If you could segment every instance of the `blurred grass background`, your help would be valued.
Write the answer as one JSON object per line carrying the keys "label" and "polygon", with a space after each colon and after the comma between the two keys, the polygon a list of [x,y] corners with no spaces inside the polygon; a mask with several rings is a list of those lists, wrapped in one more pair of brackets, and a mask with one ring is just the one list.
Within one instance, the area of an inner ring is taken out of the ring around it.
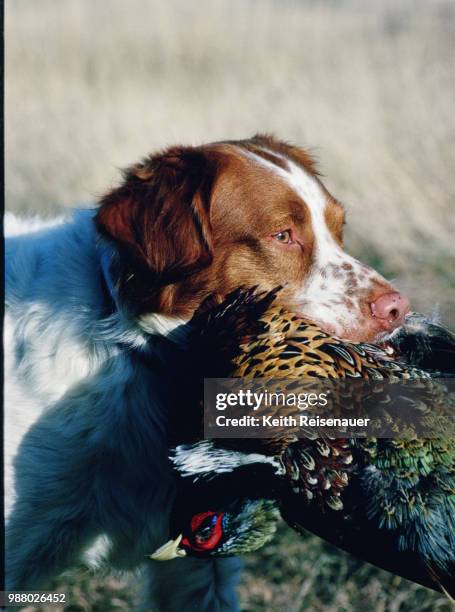
{"label": "blurred grass background", "polygon": [[[447,0],[181,0],[6,0],[6,204],[11,211],[48,215],[79,202],[93,201],[118,180],[118,170],[157,148],[176,143],[197,143],[226,138],[242,138],[264,130],[308,147],[317,158],[327,186],[348,208],[347,249],[391,277],[411,298],[415,308],[427,312],[439,308],[443,320],[455,326],[455,180],[455,1]],[[440,596],[356,561],[311,536],[302,540],[284,527],[273,543],[249,558],[240,591],[244,611],[326,611],[365,610],[383,611],[450,610],[449,604]],[[138,596],[130,577],[95,577],[83,570],[64,576],[58,587],[71,592],[73,610],[131,610]]]}

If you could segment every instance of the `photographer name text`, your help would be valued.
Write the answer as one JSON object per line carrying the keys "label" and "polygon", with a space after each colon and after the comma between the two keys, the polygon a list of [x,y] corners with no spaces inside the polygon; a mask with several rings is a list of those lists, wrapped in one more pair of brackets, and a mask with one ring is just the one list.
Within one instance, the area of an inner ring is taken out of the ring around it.
{"label": "photographer name text", "polygon": [[282,428],[299,427],[367,427],[371,418],[342,418],[330,417],[326,418],[317,416],[301,415],[297,417],[291,415],[273,416],[255,416],[247,415],[237,418],[218,415],[215,420],[217,427],[238,427],[242,428],[247,427],[278,427]]}

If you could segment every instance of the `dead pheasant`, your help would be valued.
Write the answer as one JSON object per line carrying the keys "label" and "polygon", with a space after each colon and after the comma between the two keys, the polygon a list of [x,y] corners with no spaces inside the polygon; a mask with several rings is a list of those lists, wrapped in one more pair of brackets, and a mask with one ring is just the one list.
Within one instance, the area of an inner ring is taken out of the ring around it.
{"label": "dead pheasant", "polygon": [[[188,419],[176,434],[178,440],[188,442],[178,446],[173,456],[174,465],[185,483],[176,502],[171,531],[186,530],[187,535],[174,550],[185,550],[190,554],[237,554],[235,532],[223,541],[222,519],[210,519],[222,534],[215,547],[195,548],[193,528],[207,511],[232,518],[245,510],[251,500],[276,500],[286,521],[297,530],[309,529],[333,543],[371,562],[424,585],[453,592],[455,545],[455,443],[453,438],[395,440],[389,439],[297,439],[288,432],[272,439],[201,441],[201,393],[197,372],[207,377],[280,378],[286,377],[340,379],[362,378],[368,380],[412,379],[422,381],[432,407],[449,402],[445,388],[435,377],[451,373],[455,348],[455,337],[442,327],[413,319],[387,346],[351,343],[331,337],[316,326],[275,304],[275,292],[260,294],[251,290],[235,292],[220,305],[205,310],[194,317],[190,346],[194,367],[184,393]],[[242,534],[241,552],[248,548],[246,533],[251,530],[255,546],[271,537],[271,532],[252,520]],[[232,509],[232,499],[238,504],[237,512]],[[426,371],[414,365],[425,365]]]}

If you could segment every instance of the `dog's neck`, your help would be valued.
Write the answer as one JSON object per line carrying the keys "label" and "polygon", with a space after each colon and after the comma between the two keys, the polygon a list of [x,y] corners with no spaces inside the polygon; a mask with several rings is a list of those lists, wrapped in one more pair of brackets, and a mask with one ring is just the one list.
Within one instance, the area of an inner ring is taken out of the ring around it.
{"label": "dog's neck", "polygon": [[[139,335],[145,334],[145,340],[149,343],[149,337],[154,336],[164,337],[178,345],[185,345],[188,331],[187,320],[179,317],[176,317],[154,312],[142,314],[132,322],[134,326],[137,326]],[[101,238],[97,238],[97,249],[99,253],[99,257],[101,273],[101,283],[104,287],[105,291],[112,313],[116,312],[121,313],[128,318],[128,314],[121,301],[112,272],[113,266],[117,258],[116,248]]]}

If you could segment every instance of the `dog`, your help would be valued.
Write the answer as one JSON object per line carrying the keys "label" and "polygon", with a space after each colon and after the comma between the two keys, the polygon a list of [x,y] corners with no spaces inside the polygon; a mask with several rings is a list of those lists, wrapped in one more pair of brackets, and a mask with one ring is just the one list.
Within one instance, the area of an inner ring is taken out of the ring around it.
{"label": "dog", "polygon": [[47,588],[52,578],[80,561],[142,572],[147,579],[146,600],[162,610],[238,610],[235,590],[241,565],[238,559],[186,559],[160,564],[145,557],[166,540],[167,520],[175,492],[168,456],[168,418],[184,352],[185,325],[206,296],[223,296],[240,286],[283,287],[278,298],[287,306],[311,319],[332,334],[351,340],[375,341],[402,325],[410,302],[374,270],[343,251],[344,207],[324,188],[311,157],[300,148],[264,135],[241,141],[226,141],[195,147],[175,146],[153,155],[124,171],[122,183],[101,198],[98,206],[47,222],[6,217],[6,409],[5,413],[7,520],[6,545],[7,588],[14,591]]}

